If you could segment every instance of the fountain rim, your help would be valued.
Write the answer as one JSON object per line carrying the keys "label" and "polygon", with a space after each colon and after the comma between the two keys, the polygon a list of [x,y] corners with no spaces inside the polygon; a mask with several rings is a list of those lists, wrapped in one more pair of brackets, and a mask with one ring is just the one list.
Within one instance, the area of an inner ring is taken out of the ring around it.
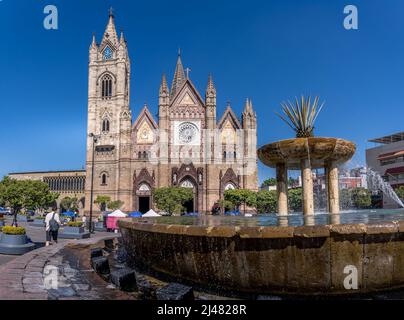
{"label": "fountain rim", "polygon": [[387,234],[404,233],[404,220],[373,223],[367,224],[363,223],[351,224],[333,224],[306,226],[230,226],[226,225],[214,226],[183,225],[177,224],[166,224],[158,223],[158,218],[124,218],[118,220],[118,225],[120,229],[125,228],[146,232],[170,234],[181,236],[192,236],[207,237],[230,238],[235,237],[255,239],[274,238],[325,238],[329,237],[333,234],[348,235],[364,235]]}
{"label": "fountain rim", "polygon": [[[282,152],[281,145],[287,145],[288,143],[308,141],[309,152],[312,164],[311,165],[313,169],[325,167],[326,162],[332,161],[338,164],[344,163],[350,160],[356,152],[356,144],[351,141],[345,139],[333,137],[326,137],[315,136],[311,137],[300,137],[284,139],[272,142],[261,146],[257,151],[257,155],[261,162],[267,166],[274,168],[281,163],[285,163],[288,169],[295,170],[300,170],[300,161],[304,159],[308,159],[308,157],[303,157],[299,155],[299,150],[296,151],[296,147],[301,147],[303,143],[294,147],[295,151],[290,147],[284,146],[283,149],[289,151],[286,153]],[[327,153],[322,153],[312,147],[322,143],[326,144],[327,142],[332,150]],[[270,157],[264,155],[270,147],[279,152]],[[348,152],[345,150],[338,150],[337,146],[345,146],[349,147]],[[297,154],[293,157],[293,151]]]}

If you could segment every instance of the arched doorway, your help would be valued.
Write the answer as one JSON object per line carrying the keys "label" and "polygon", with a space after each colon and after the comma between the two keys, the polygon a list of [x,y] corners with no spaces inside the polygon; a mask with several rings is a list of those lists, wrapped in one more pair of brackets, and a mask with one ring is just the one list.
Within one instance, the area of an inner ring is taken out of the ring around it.
{"label": "arched doorway", "polygon": [[181,181],[180,186],[180,187],[192,189],[193,191],[193,199],[190,200],[185,203],[184,206],[186,210],[187,213],[190,213],[197,212],[197,199],[198,199],[197,195],[197,191],[196,184],[193,180],[193,179],[189,177],[186,177]]}
{"label": "arched doorway", "polygon": [[138,188],[136,192],[138,199],[138,211],[142,213],[143,214],[147,212],[151,209],[151,190],[150,186],[146,183],[141,183]]}

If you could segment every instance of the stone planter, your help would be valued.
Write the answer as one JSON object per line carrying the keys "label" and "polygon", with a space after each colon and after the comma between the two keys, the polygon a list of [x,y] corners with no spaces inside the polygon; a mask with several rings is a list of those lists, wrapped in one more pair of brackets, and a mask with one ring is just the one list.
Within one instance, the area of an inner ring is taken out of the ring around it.
{"label": "stone planter", "polygon": [[29,216],[23,215],[22,215],[18,214],[17,217],[17,221],[22,222],[30,222],[34,220]]}
{"label": "stone planter", "polygon": [[90,233],[85,231],[84,227],[72,227],[66,226],[61,229],[59,233],[59,238],[72,239],[79,239],[88,238],[90,237]]}
{"label": "stone planter", "polygon": [[33,224],[32,222],[31,226],[38,227],[45,227],[45,220],[43,219],[34,219]]}
{"label": "stone planter", "polygon": [[4,234],[2,233],[0,237],[0,254],[19,255],[25,254],[26,253],[34,249],[35,245],[34,243],[28,242],[28,239],[26,235],[14,235]]}

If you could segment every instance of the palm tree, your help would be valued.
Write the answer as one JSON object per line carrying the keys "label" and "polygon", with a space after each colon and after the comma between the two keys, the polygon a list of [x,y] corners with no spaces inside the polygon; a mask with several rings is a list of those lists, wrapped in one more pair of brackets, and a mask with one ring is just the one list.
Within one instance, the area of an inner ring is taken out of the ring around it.
{"label": "palm tree", "polygon": [[306,100],[304,96],[301,96],[300,101],[296,96],[294,105],[291,101],[281,103],[282,109],[286,117],[282,116],[281,114],[277,113],[282,120],[290,127],[296,132],[296,138],[313,137],[314,124],[316,119],[324,104],[324,102],[319,106],[319,98],[317,95],[311,105],[311,97],[306,98]]}

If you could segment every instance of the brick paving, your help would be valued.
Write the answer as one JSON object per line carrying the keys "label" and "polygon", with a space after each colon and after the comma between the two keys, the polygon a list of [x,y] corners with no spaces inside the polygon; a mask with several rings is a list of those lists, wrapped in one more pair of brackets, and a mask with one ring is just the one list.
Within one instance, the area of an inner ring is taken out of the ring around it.
{"label": "brick paving", "polygon": [[82,240],[70,240],[62,239],[56,244],[46,247],[44,246],[45,238],[44,228],[30,226],[25,223],[18,224],[26,228],[27,234],[36,245],[37,249],[34,250],[21,256],[0,255],[0,300],[18,300],[22,299],[37,300],[41,300],[48,299],[49,292],[44,285],[44,267],[57,254],[68,245],[75,244],[91,245],[101,241],[104,239],[115,238],[116,234],[102,232],[94,234],[91,238]]}

